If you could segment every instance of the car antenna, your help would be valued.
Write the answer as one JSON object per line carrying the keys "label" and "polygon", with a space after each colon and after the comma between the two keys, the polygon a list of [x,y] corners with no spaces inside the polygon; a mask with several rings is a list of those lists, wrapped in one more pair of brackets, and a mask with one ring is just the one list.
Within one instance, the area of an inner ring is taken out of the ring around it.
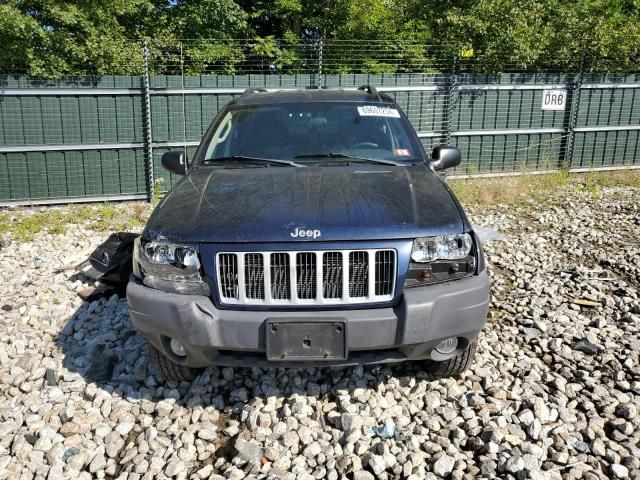
{"label": "car antenna", "polygon": [[365,91],[370,94],[375,96],[379,99],[377,100],[383,101],[383,100],[375,87],[369,84],[365,84],[358,87],[357,90],[360,90]]}

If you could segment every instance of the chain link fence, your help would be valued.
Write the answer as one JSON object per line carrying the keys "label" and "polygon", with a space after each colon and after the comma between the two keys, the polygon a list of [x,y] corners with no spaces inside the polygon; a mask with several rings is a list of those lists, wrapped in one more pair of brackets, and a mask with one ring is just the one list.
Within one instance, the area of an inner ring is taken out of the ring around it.
{"label": "chain link fence", "polygon": [[599,73],[586,59],[578,59],[579,68],[569,74],[550,67],[542,72],[534,71],[521,61],[503,62],[498,72],[490,57],[471,50],[454,52],[410,42],[390,41],[367,42],[306,40],[294,41],[268,39],[227,41],[197,40],[180,42],[148,41],[140,44],[141,55],[132,60],[131,71],[139,72],[139,76],[81,76],[51,80],[17,75],[0,75],[0,204],[56,203],[150,198],[157,192],[166,190],[176,180],[160,167],[160,158],[165,151],[182,148],[191,156],[218,109],[249,87],[276,89],[318,86],[354,88],[366,83],[393,97],[406,112],[427,150],[442,142],[460,147],[464,161],[452,175],[499,175],[564,168],[574,171],[640,167],[638,152],[640,125],[640,74]]}

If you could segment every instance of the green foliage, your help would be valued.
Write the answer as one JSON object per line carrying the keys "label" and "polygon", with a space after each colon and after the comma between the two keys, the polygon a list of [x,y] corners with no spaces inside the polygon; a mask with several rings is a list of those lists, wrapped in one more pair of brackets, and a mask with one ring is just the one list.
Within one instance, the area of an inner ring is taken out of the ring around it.
{"label": "green foliage", "polygon": [[[315,43],[320,37],[325,40],[325,55],[333,60],[324,66],[327,73],[431,72],[447,69],[456,54],[466,52],[458,61],[459,69],[484,72],[561,70],[574,71],[584,68],[596,72],[637,71],[640,63],[640,1],[631,0],[397,0],[1,0],[0,8],[0,73],[22,73],[52,78],[68,75],[141,74],[143,65],[141,42],[143,38],[151,39],[152,71],[169,74],[199,74],[205,72],[238,73],[249,59],[255,59],[265,71],[285,72],[304,66],[312,68],[299,40]],[[251,39],[243,45],[229,39]],[[344,44],[331,43],[332,39],[344,40]]]}
{"label": "green foliage", "polygon": [[36,1],[22,0],[6,0],[0,4],[0,42],[5,46],[0,53],[0,68],[7,73],[25,73],[46,78],[67,75],[86,74],[88,65],[94,74],[130,74],[139,73],[142,62],[142,53],[138,44],[129,40],[141,33],[139,26],[151,21],[155,10],[151,0],[95,0],[90,2],[45,0]]}
{"label": "green foliage", "polygon": [[502,0],[458,1],[412,0],[414,17],[418,19],[437,18],[432,25],[433,38],[440,44],[453,52],[459,47],[471,46],[478,54],[466,62],[477,71],[533,70],[538,71],[547,70],[576,71],[582,68],[603,72],[637,70],[640,62],[640,2],[609,0],[580,0],[569,2],[558,0]]}
{"label": "green foliage", "polygon": [[152,193],[151,204],[154,206],[158,205],[163,197],[167,190],[164,186],[165,179],[161,177],[159,177],[154,180],[154,185]]}

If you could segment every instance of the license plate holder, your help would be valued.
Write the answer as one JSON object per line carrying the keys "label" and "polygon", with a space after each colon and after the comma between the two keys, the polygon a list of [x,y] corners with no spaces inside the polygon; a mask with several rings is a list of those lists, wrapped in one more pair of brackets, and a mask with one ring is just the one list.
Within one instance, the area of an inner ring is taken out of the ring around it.
{"label": "license plate holder", "polygon": [[268,319],[266,323],[266,349],[267,359],[271,361],[320,361],[343,360],[347,359],[346,323],[344,319],[320,321],[311,321],[299,319]]}

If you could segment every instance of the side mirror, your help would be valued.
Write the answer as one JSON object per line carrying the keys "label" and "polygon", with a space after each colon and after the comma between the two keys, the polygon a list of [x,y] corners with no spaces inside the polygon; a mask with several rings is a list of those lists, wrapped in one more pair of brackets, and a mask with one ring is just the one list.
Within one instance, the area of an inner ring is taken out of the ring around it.
{"label": "side mirror", "polygon": [[161,159],[161,163],[164,168],[169,171],[178,175],[186,175],[188,166],[186,157],[184,151],[169,151],[171,152],[164,153]]}
{"label": "side mirror", "polygon": [[461,163],[461,153],[458,148],[445,145],[439,145],[433,149],[431,157],[431,164],[435,170],[442,170],[454,167]]}

